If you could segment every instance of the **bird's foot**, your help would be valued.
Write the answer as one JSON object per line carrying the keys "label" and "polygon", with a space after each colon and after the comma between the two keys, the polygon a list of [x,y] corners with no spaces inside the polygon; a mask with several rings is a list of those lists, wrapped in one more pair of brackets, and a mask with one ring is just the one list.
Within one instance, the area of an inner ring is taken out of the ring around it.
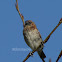
{"label": "bird's foot", "polygon": [[32,56],[34,56],[32,52],[30,52],[30,56],[34,57]]}
{"label": "bird's foot", "polygon": [[62,17],[59,22],[62,23]]}

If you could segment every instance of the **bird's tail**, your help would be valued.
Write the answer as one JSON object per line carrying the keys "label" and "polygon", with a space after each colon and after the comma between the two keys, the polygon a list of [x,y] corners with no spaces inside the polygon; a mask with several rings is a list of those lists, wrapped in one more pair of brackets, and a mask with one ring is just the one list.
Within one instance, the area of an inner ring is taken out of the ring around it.
{"label": "bird's tail", "polygon": [[46,59],[46,56],[42,50],[38,51],[38,53],[43,62],[45,62],[44,59],[45,57]]}

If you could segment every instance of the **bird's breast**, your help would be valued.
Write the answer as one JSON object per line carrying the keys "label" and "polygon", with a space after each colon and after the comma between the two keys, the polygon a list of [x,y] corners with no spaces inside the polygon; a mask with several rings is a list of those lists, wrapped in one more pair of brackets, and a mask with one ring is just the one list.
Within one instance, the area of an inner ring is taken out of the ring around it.
{"label": "bird's breast", "polygon": [[35,49],[41,44],[42,40],[42,38],[41,38],[38,30],[36,29],[29,31],[23,31],[24,38],[28,46],[34,50]]}

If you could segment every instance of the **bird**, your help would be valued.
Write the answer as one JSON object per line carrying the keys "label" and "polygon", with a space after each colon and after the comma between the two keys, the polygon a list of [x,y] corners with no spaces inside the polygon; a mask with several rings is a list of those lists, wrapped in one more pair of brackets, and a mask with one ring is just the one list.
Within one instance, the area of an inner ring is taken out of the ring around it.
{"label": "bird", "polygon": [[[44,44],[39,31],[38,30],[34,22],[31,21],[31,20],[28,20],[24,22],[24,16],[20,13],[20,11],[19,11],[19,7],[18,7],[18,0],[16,0],[16,3],[15,5],[18,12],[22,20],[23,23],[23,35],[26,43],[27,43],[27,44],[32,50],[36,50],[37,49],[38,54],[42,60],[43,62],[46,62],[44,61],[44,58],[46,58],[46,56],[43,51]],[[40,46],[40,48],[38,48]],[[38,48],[38,49],[37,48]]]}
{"label": "bird", "polygon": [[46,56],[43,51],[43,47],[44,47],[43,41],[39,31],[38,30],[35,24],[35,23],[30,20],[26,20],[28,21],[25,21],[25,24],[23,30],[23,34],[25,41],[29,47],[33,50],[37,49],[39,46],[40,45],[41,45],[39,49],[37,51],[38,54],[43,61],[46,57]]}

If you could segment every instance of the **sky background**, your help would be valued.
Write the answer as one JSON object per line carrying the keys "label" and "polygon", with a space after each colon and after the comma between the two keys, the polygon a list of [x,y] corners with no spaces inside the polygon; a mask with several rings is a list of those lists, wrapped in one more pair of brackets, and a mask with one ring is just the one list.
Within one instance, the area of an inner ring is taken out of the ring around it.
{"label": "sky background", "polygon": [[[15,2],[17,1],[13,0],[0,0],[0,62],[22,62],[31,50],[30,49],[25,42],[23,36],[23,26],[22,21],[15,7]],[[43,40],[44,40],[53,29],[58,23],[62,16],[62,0],[18,0],[20,12],[24,15],[25,22],[27,20],[33,20],[31,21],[35,22],[36,25],[40,33]],[[59,54],[62,49],[62,23],[58,28],[52,35],[48,41],[45,45],[44,49],[43,50],[46,56],[45,61],[48,62],[51,57],[52,62],[55,62]],[[38,55],[36,51],[34,54],[34,57],[30,57],[26,62],[40,62],[42,61]],[[62,61],[62,56],[60,60],[58,61],[61,62],[62,62],[61,59]],[[28,49],[30,50],[27,50]]]}

